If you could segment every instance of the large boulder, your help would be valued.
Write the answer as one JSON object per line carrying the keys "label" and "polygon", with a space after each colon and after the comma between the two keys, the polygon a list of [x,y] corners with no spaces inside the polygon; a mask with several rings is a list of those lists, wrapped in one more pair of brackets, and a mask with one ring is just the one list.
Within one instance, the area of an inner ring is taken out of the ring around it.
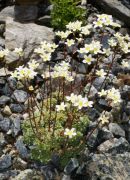
{"label": "large boulder", "polygon": [[[53,29],[43,26],[38,25],[34,23],[20,23],[13,20],[13,18],[9,17],[8,17],[6,21],[5,39],[5,47],[11,50],[15,49],[16,47],[19,48],[23,48],[24,52],[24,59],[28,59],[33,53],[33,51],[40,43],[40,42],[45,40],[51,43],[54,38],[54,36]],[[13,56],[14,62],[13,64],[13,62],[8,60],[8,65],[10,65],[12,67],[16,65],[17,63]],[[10,58],[11,60],[11,57]]]}
{"label": "large boulder", "polygon": [[7,18],[10,17],[14,18],[12,17],[14,17],[14,6],[9,6],[5,8],[0,12],[0,22],[1,22],[5,23]]}
{"label": "large boulder", "polygon": [[123,4],[121,1],[117,0],[90,0],[90,3],[94,3],[95,5],[100,7],[105,12],[112,15],[118,19],[122,21],[128,26],[130,26],[130,9],[128,8],[124,5]]}
{"label": "large boulder", "polygon": [[98,180],[96,179],[105,180],[129,180],[130,178],[130,170],[129,172],[130,166],[130,153],[125,153],[123,154],[118,154],[114,156],[112,156],[109,154],[93,154],[91,158],[87,164],[86,169],[88,175],[87,179],[92,180]]}

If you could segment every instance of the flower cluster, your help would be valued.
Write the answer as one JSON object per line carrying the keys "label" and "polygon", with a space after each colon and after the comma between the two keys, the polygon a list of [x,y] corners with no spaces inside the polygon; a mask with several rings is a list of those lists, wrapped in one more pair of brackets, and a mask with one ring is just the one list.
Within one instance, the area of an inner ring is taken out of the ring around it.
{"label": "flower cluster", "polygon": [[89,44],[85,44],[83,48],[79,48],[81,49],[77,51],[82,54],[83,53],[87,54],[88,53],[95,54],[102,53],[101,48],[102,45],[101,44],[99,41],[94,41],[94,40]]}
{"label": "flower cluster", "polygon": [[70,66],[71,65],[67,62],[64,61],[54,66],[53,72],[51,74],[52,77],[55,78],[59,77],[63,77],[68,81],[70,82],[73,81],[73,75],[72,77],[70,70],[69,72]]}
{"label": "flower cluster", "polygon": [[123,52],[124,53],[126,54],[130,52],[130,37],[127,35],[123,36],[121,33],[117,33],[113,36],[115,36],[116,40],[117,41],[120,48]]}
{"label": "flower cluster", "polygon": [[104,14],[100,14],[102,15],[97,15],[98,18],[96,19],[98,20],[93,22],[94,26],[94,28],[100,27],[101,28],[107,26],[120,27],[120,25],[119,24],[114,22],[112,16],[110,15]]}
{"label": "flower cluster", "polygon": [[84,97],[84,99],[81,95],[77,95],[73,93],[72,92],[70,96],[66,96],[66,100],[71,102],[73,106],[77,107],[78,109],[82,109],[84,107],[92,107],[93,103],[92,101],[89,101],[87,97]]}
{"label": "flower cluster", "polygon": [[98,120],[99,120],[99,123],[100,121],[102,125],[109,123],[109,117],[106,111],[103,111],[100,116]]}
{"label": "flower cluster", "polygon": [[54,43],[49,43],[45,41],[43,42],[41,42],[41,44],[40,48],[35,49],[34,52],[38,54],[39,54],[43,61],[44,62],[50,61],[51,59],[51,53],[54,52],[57,47],[58,46]]}
{"label": "flower cluster", "polygon": [[76,21],[74,22],[70,22],[67,26],[66,24],[66,28],[70,30],[71,31],[75,31],[73,32],[78,31],[82,30],[81,29],[82,22],[80,21]]}
{"label": "flower cluster", "polygon": [[34,79],[34,78],[37,74],[37,72],[33,71],[40,65],[34,60],[32,60],[32,61],[28,63],[28,67],[20,66],[17,68],[16,69],[12,74],[11,72],[11,76],[18,79],[19,80],[25,80],[29,79],[27,80],[33,79]]}
{"label": "flower cluster", "polygon": [[121,102],[121,96],[119,90],[114,88],[114,86],[112,89],[106,90],[102,89],[102,91],[98,93],[100,96],[106,96],[106,98],[107,100],[111,100],[113,102],[111,104],[112,106]]}

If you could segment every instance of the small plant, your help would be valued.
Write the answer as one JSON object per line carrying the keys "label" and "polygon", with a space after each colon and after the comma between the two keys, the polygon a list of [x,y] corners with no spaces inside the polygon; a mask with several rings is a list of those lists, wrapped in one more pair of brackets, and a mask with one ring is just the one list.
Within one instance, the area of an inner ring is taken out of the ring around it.
{"label": "small plant", "polygon": [[[32,158],[43,162],[47,162],[51,158],[51,154],[56,153],[61,155],[63,165],[72,155],[76,155],[84,147],[86,142],[92,134],[96,128],[101,127],[109,123],[110,119],[109,114],[106,110],[102,111],[97,121],[97,126],[91,130],[89,134],[85,135],[85,129],[88,124],[87,110],[91,109],[96,104],[97,97],[105,99],[110,109],[114,107],[119,106],[122,101],[119,89],[114,87],[110,74],[114,64],[118,63],[126,69],[130,66],[129,61],[126,61],[128,53],[130,52],[130,37],[127,35],[124,36],[117,32],[114,34],[110,34],[108,26],[115,28],[120,28],[119,24],[115,23],[110,15],[103,14],[95,16],[93,23],[83,26],[81,21],[70,22],[66,27],[67,31],[59,31],[55,33],[60,39],[58,44],[53,43],[41,42],[40,47],[34,50],[37,59],[42,60],[44,65],[46,65],[46,69],[40,76],[42,79],[42,84],[34,83],[38,73],[37,69],[41,61],[31,60],[24,66],[19,66],[11,75],[23,84],[28,94],[28,110],[27,108],[28,117],[23,125],[25,142],[30,145]],[[99,91],[95,96],[91,96],[91,92],[94,80],[99,77],[103,78],[103,81],[98,89]],[[53,53],[59,49],[63,51],[64,59],[54,65],[53,58]],[[79,81],[79,65],[87,66],[88,69]],[[19,54],[20,58],[24,54],[20,48],[16,48],[13,52]],[[9,52],[6,50],[1,50],[0,55],[2,60]],[[104,48],[103,39],[106,34],[108,35],[107,45]],[[111,87],[106,87],[106,82],[110,81],[113,86]],[[120,55],[120,62],[118,62],[117,55]],[[37,94],[39,94],[39,101],[37,98]]]}
{"label": "small plant", "polygon": [[77,6],[77,4],[80,2],[77,0],[51,0],[51,1],[53,5],[53,9],[51,13],[52,22],[52,26],[56,29],[65,29],[65,26],[71,21],[79,20],[83,21],[85,20],[86,10],[82,9],[82,8]]}

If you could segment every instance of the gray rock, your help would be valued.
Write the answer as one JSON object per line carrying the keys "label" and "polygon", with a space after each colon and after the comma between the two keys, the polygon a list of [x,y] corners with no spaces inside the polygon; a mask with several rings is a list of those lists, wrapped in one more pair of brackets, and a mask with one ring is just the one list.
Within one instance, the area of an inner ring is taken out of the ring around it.
{"label": "gray rock", "polygon": [[110,123],[109,125],[109,129],[111,132],[112,133],[116,136],[114,137],[125,137],[125,131],[116,123]]}
{"label": "gray rock", "polygon": [[15,180],[27,180],[32,179],[32,178],[34,175],[34,171],[30,169],[26,169],[26,170],[20,172],[20,174],[14,178],[12,179]]}
{"label": "gray rock", "polygon": [[38,24],[43,25],[49,27],[51,26],[51,16],[45,15],[47,16],[40,17],[37,22]]}
{"label": "gray rock", "polygon": [[[94,149],[97,143],[98,129],[95,129],[93,133],[91,135],[87,141],[87,143],[88,147],[93,149],[93,147]],[[90,133],[89,131],[88,135]]]}
{"label": "gray rock", "polygon": [[88,176],[87,177],[86,179],[93,180],[98,180],[96,179],[105,180],[129,180],[130,178],[130,170],[129,172],[130,166],[130,153],[126,153],[122,154],[117,154],[114,156],[113,156],[110,154],[93,154],[92,153],[91,158],[87,163],[86,168],[86,172]]}
{"label": "gray rock", "polygon": [[2,180],[9,179],[9,175],[6,173],[0,173],[0,180]]}
{"label": "gray rock", "polygon": [[0,97],[0,105],[5,105],[10,102],[10,97],[4,96],[4,95]]}
{"label": "gray rock", "polygon": [[0,45],[3,49],[5,46],[5,39],[4,39],[0,37]]}
{"label": "gray rock", "polygon": [[0,35],[3,36],[3,34],[5,31],[5,24],[0,24]]}
{"label": "gray rock", "polygon": [[15,19],[16,20],[21,22],[28,21],[32,21],[36,19],[38,14],[38,7],[35,5],[22,5],[18,6],[20,5],[15,5],[14,11]]}
{"label": "gray rock", "polygon": [[0,121],[3,121],[4,118],[0,112]]}
{"label": "gray rock", "polygon": [[12,132],[14,136],[17,136],[21,130],[21,119],[19,115],[13,114],[10,116],[10,118],[12,122]]}
{"label": "gray rock", "polygon": [[101,152],[116,154],[119,153],[123,153],[127,151],[128,153],[130,150],[130,146],[127,140],[122,137],[118,139],[115,138],[110,140],[105,141],[105,142],[98,146],[98,150]]}
{"label": "gray rock", "polygon": [[78,168],[79,164],[78,160],[74,158],[71,158],[71,159],[68,163],[64,169],[64,173],[68,175],[72,173],[74,170]]}
{"label": "gray rock", "polygon": [[54,38],[54,34],[52,29],[47,27],[38,25],[33,23],[24,23],[24,24],[17,22],[13,21],[13,19],[12,18],[8,18],[6,22],[5,40],[6,49],[7,48],[10,50],[15,49],[17,46],[18,48],[20,47],[24,49],[24,59],[28,59],[33,53],[33,51],[41,42],[45,40],[51,43]]}
{"label": "gray rock", "polygon": [[[99,90],[101,86],[104,81],[105,78],[101,77],[99,77],[95,79],[93,83],[93,86],[97,89]],[[101,87],[104,88],[104,86]]]}
{"label": "gray rock", "polygon": [[28,151],[24,143],[23,142],[23,137],[21,136],[19,136],[15,144],[17,150],[18,150],[20,157],[24,159],[25,157],[25,159],[28,158]]}
{"label": "gray rock", "polygon": [[19,63],[19,55],[13,52],[11,52],[7,55],[6,56],[6,62],[7,66],[11,69],[10,70],[15,68],[18,67]]}
{"label": "gray rock", "polygon": [[14,15],[14,6],[9,6],[5,8],[0,12],[0,22],[5,22],[8,17],[12,17],[13,19]]}
{"label": "gray rock", "polygon": [[22,113],[25,109],[24,105],[22,103],[21,105],[17,104],[12,104],[11,103],[10,108],[13,113]]}
{"label": "gray rock", "polygon": [[27,92],[26,92],[22,90],[16,90],[14,91],[12,96],[15,101],[20,103],[24,103],[27,99]]}
{"label": "gray rock", "polygon": [[17,87],[17,83],[18,83],[16,79],[11,77],[10,76],[7,80],[9,85],[11,89],[15,90]]}
{"label": "gray rock", "polygon": [[11,123],[9,118],[5,118],[1,121],[0,122],[0,128],[1,130],[6,132],[10,129],[10,125]]}
{"label": "gray rock", "polygon": [[129,9],[120,2],[122,1],[116,0],[99,0],[101,1],[97,0],[93,0],[90,2],[94,3],[102,8],[102,10],[103,10],[107,13],[112,15],[118,19],[126,23],[127,25],[128,27],[130,23],[130,9]]}
{"label": "gray rock", "polygon": [[7,142],[6,141],[3,133],[0,133],[0,147],[4,146]]}
{"label": "gray rock", "polygon": [[8,155],[2,155],[4,156],[0,157],[0,170],[4,170],[8,168],[12,165],[11,159],[11,155],[7,154]]}
{"label": "gray rock", "polygon": [[64,174],[61,180],[71,180],[71,179],[70,175],[66,175]]}
{"label": "gray rock", "polygon": [[[87,95],[89,91],[89,96],[90,98],[94,98],[95,96],[98,92],[96,88],[92,85],[91,88],[90,87],[90,83],[88,83],[85,87],[84,92],[85,90],[85,92]],[[90,88],[90,92],[89,89],[89,87]]]}
{"label": "gray rock", "polygon": [[[0,77],[10,75],[10,71],[9,73],[8,68],[7,70],[6,68],[1,68],[0,71]],[[5,71],[5,70],[6,69],[6,72]]]}
{"label": "gray rock", "polygon": [[104,127],[103,128],[99,130],[98,139],[103,142],[110,139],[113,139],[114,137],[111,131],[110,131]]}

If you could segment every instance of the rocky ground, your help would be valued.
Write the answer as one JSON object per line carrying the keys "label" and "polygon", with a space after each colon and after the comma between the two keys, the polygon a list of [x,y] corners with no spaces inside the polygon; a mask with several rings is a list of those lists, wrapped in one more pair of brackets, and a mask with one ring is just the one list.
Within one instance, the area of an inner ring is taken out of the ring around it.
{"label": "rocky ground", "polygon": [[[43,180],[56,180],[54,179],[70,180],[130,180],[130,78],[128,77],[123,83],[121,90],[123,101],[122,106],[113,110],[111,122],[108,127],[104,127],[103,129],[96,129],[87,142],[88,146],[82,153],[80,162],[78,159],[72,158],[65,168],[63,172],[60,171],[60,167],[57,168],[57,159],[53,157],[51,162],[46,165],[38,162],[32,162],[29,158],[29,149],[23,141],[23,136],[21,128],[23,117],[22,115],[26,107],[27,94],[23,87],[13,79],[7,77],[11,70],[15,68],[19,59],[13,52],[6,60],[8,65],[7,73],[6,75],[2,64],[0,64],[0,180],[28,180],[32,179]],[[51,6],[47,7],[43,16],[38,18],[37,23],[22,24],[13,20],[14,14],[14,6],[9,6],[1,10],[0,15],[0,49],[5,47],[10,50],[16,47],[23,47],[25,51],[25,60],[32,55],[33,50],[41,41],[46,40],[50,42],[54,39],[54,34],[53,29],[48,26],[50,19],[50,12]],[[119,30],[124,33],[129,32],[130,13],[129,4],[127,0],[123,2],[114,0],[97,0],[95,2],[95,6],[103,5],[103,12],[107,12],[118,16],[123,26],[124,27]],[[95,125],[96,127],[95,120],[102,109],[107,109],[108,107],[105,101],[101,99],[95,108],[88,112],[91,123],[87,129],[88,134]],[[93,14],[98,12],[96,8],[89,4],[87,5],[88,13],[88,21],[90,21]],[[97,78],[94,83],[92,89],[92,96],[98,91],[98,86],[103,82],[102,78]],[[125,72],[126,70],[116,66],[113,70],[113,76],[120,72]],[[54,60],[59,60],[63,57],[61,52],[58,53]],[[80,73],[84,72],[84,68],[80,67]],[[128,69],[126,73],[130,73],[130,69]],[[112,2],[118,3],[118,7],[116,4]],[[85,6],[85,0],[83,4]]]}

